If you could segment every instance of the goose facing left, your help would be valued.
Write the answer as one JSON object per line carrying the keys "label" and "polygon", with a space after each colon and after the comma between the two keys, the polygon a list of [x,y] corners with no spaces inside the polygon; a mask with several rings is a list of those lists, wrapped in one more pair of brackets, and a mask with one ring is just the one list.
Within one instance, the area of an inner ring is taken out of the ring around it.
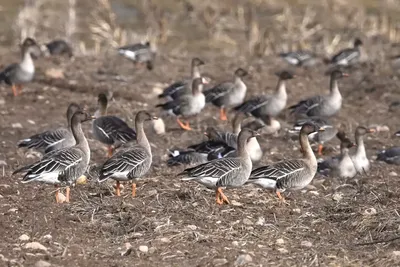
{"label": "goose facing left", "polygon": [[[51,153],[45,154],[43,158],[39,161],[16,170],[13,174],[25,172],[23,183],[34,181],[50,184],[54,184],[56,186],[67,186],[66,195],[66,202],[69,202],[70,198],[70,191],[69,186],[75,184],[76,180],[84,174],[87,169],[90,158],[90,148],[82,130],[81,123],[95,118],[86,113],[78,110],[72,117],[71,127],[76,143],[74,146],[57,150]],[[60,202],[58,197],[59,189],[56,192],[56,203]]]}
{"label": "goose facing left", "polygon": [[118,48],[118,50],[119,54],[132,61],[137,65],[138,64],[146,64],[146,68],[151,71],[154,67],[154,60],[156,53],[155,49],[148,40],[147,42],[143,43],[139,43]]}
{"label": "goose facing left", "polygon": [[61,127],[55,130],[51,131],[47,131],[37,134],[25,139],[20,140],[17,145],[20,147],[26,147],[30,149],[33,148],[40,151],[44,151],[46,153],[75,145],[75,139],[72,133],[71,126],[72,120],[72,116],[80,109],[79,105],[75,103],[71,103],[68,107],[66,115],[67,119],[67,128]]}
{"label": "goose facing left", "polygon": [[35,71],[35,67],[32,56],[39,56],[41,53],[40,47],[37,44],[32,38],[26,38],[21,46],[21,54],[22,58],[20,62],[12,64],[6,67],[0,74],[0,84],[3,80],[7,84],[12,86],[14,96],[17,96],[21,93],[23,84],[33,81]]}

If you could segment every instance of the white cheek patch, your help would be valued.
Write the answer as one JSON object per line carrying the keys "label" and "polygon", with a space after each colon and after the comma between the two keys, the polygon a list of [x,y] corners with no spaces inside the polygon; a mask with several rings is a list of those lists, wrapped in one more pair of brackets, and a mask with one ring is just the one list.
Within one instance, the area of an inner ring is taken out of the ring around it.
{"label": "white cheek patch", "polygon": [[312,132],[314,133],[310,133],[308,136],[309,139],[314,139],[318,133],[319,132]]}

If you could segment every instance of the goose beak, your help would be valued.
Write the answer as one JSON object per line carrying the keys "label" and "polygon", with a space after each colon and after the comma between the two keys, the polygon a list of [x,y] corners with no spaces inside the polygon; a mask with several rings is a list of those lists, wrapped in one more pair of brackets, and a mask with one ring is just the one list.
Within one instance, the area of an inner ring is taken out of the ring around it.
{"label": "goose beak", "polygon": [[158,117],[155,116],[150,119],[154,120],[158,120]]}
{"label": "goose beak", "polygon": [[321,127],[317,130],[320,131],[325,131],[325,128],[323,127]]}
{"label": "goose beak", "polygon": [[374,128],[370,128],[366,131],[369,133],[374,133],[378,131]]}
{"label": "goose beak", "polygon": [[96,119],[97,118],[93,115],[92,114],[89,118],[92,120]]}
{"label": "goose beak", "polygon": [[351,76],[347,73],[343,73],[343,77],[348,77]]}

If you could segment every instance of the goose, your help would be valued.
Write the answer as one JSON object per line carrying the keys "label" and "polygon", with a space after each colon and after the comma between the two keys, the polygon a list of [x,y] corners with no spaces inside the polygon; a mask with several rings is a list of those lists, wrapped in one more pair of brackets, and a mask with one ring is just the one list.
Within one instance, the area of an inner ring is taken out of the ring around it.
{"label": "goose", "polygon": [[348,48],[340,51],[332,57],[330,63],[335,65],[342,66],[350,66],[356,64],[354,63],[358,63],[361,55],[361,48],[363,44],[363,42],[358,38],[356,38],[354,42],[354,47],[352,48]]}
{"label": "goose", "polygon": [[258,168],[253,170],[247,183],[250,184],[254,184],[263,188],[270,189],[274,189],[279,199],[285,201],[281,193],[287,190],[300,190],[312,182],[317,170],[317,160],[311,148],[308,137],[310,134],[314,134],[325,129],[319,128],[315,125],[308,122],[303,125],[299,135],[300,144],[303,157],[299,159],[291,159],[282,161]]}
{"label": "goose", "polygon": [[317,59],[315,54],[309,51],[305,50],[298,50],[300,51],[296,51],[284,53],[280,53],[279,56],[289,64],[292,65],[299,67],[310,67],[314,66],[317,62]]}
{"label": "goose", "polygon": [[[120,182],[132,181],[136,181],[148,172],[152,163],[152,154],[150,144],[144,130],[144,122],[158,119],[146,111],[139,111],[135,118],[135,126],[137,133],[137,142],[130,142],[120,149],[103,164],[99,173],[99,182],[103,182],[109,179],[112,179],[116,181],[116,195],[120,197]],[[136,197],[136,183],[132,182],[132,197]]]}
{"label": "goose", "polygon": [[42,46],[41,49],[42,53],[46,54],[55,55],[61,55],[66,54],[69,58],[73,57],[73,51],[71,47],[65,40],[57,39],[56,39]]}
{"label": "goose", "polygon": [[211,103],[216,106],[220,108],[220,120],[227,120],[226,112],[225,108],[229,107],[233,107],[242,104],[244,100],[246,95],[247,87],[242,79],[249,73],[241,68],[240,68],[235,71],[234,76],[234,81],[224,82],[204,92],[204,94],[206,97],[206,102]]}
{"label": "goose", "polygon": [[364,140],[364,136],[369,133],[374,133],[376,130],[373,128],[368,128],[361,126],[360,126],[356,128],[355,134],[356,146],[357,146],[355,154],[351,155],[351,158],[354,164],[355,170],[356,168],[357,173],[362,174],[367,174],[370,168],[370,164],[366,154]]}
{"label": "goose", "polygon": [[241,187],[248,180],[252,167],[252,162],[249,154],[246,148],[246,144],[250,138],[258,136],[257,132],[247,129],[243,129],[239,134],[237,141],[238,153],[238,157],[216,159],[200,165],[186,169],[177,176],[182,177],[182,181],[195,181],[207,187],[216,191],[216,204],[230,203],[228,198],[223,193],[223,188],[230,188]]}
{"label": "goose", "polygon": [[[23,176],[23,183],[33,182],[31,181],[41,182],[49,184],[53,184],[57,187],[60,186],[67,186],[66,193],[66,202],[70,202],[70,186],[76,183],[76,180],[84,174],[87,169],[90,159],[90,149],[87,141],[81,127],[81,123],[95,118],[86,113],[81,111],[76,111],[71,120],[71,128],[76,144],[71,147],[64,148],[45,154],[41,160],[29,165],[16,170],[12,175],[23,172],[27,173]],[[59,189],[56,190],[56,202],[60,204],[59,193]]]}
{"label": "goose", "polygon": [[17,144],[18,147],[25,147],[29,149],[33,148],[40,151],[44,151],[46,153],[63,148],[70,147],[75,145],[75,139],[72,133],[71,127],[71,123],[72,117],[76,111],[80,110],[80,106],[75,103],[71,103],[68,107],[66,115],[67,119],[67,128],[61,127],[55,130],[46,131],[29,137],[21,140]]}
{"label": "goose", "polygon": [[242,124],[243,129],[244,128],[248,128],[256,131],[261,135],[271,135],[275,134],[281,129],[281,125],[279,121],[267,115],[265,115],[258,118],[251,118],[250,116],[249,120],[245,120]]}
{"label": "goose", "polygon": [[240,112],[251,113],[254,117],[259,118],[266,115],[276,117],[285,107],[287,102],[286,81],[294,78],[295,76],[291,73],[287,71],[277,72],[276,74],[279,78],[276,88],[275,93],[271,95],[263,95],[252,98],[246,101],[242,104],[233,109]]}
{"label": "goose", "polygon": [[152,47],[150,42],[148,41],[144,43],[139,43],[131,45],[120,47],[118,49],[119,54],[132,61],[136,64],[140,64],[145,63],[148,70],[152,70],[154,67],[154,60],[156,52],[154,47]]}
{"label": "goose", "polygon": [[40,53],[40,48],[36,42],[31,38],[26,38],[22,44],[21,49],[22,58],[21,62],[12,64],[6,67],[0,74],[0,84],[3,80],[7,84],[12,86],[14,96],[18,96],[22,90],[22,85],[26,83],[30,82],[34,79],[35,68],[32,56],[39,56],[41,52]]}
{"label": "goose", "polygon": [[289,107],[289,110],[291,110],[291,113],[297,116],[322,117],[329,117],[335,115],[341,109],[342,103],[342,97],[338,87],[338,80],[349,75],[339,70],[335,70],[331,72],[330,79],[330,94],[322,96],[318,95],[301,101],[294,105]]}
{"label": "goose", "polygon": [[178,81],[170,85],[164,89],[162,94],[158,95],[159,98],[168,98],[172,100],[176,99],[183,95],[191,93],[192,85],[194,79],[202,77],[201,76],[200,69],[199,67],[205,64],[205,62],[198,58],[196,57],[192,59],[191,64],[191,76],[189,79],[181,80],[183,81]]}
{"label": "goose", "polygon": [[108,157],[112,156],[115,148],[136,138],[136,132],[131,128],[122,120],[115,116],[106,115],[107,111],[108,101],[106,96],[103,92],[98,95],[98,108],[95,114],[96,119],[92,122],[92,129],[95,139],[102,143],[107,145],[108,151]]}
{"label": "goose", "polygon": [[189,117],[194,116],[198,114],[202,111],[205,106],[205,97],[203,93],[203,84],[207,83],[205,78],[200,77],[193,79],[192,88],[192,94],[188,94],[183,96],[179,98],[163,104],[156,105],[156,107],[160,107],[165,110],[169,113],[177,117],[177,122],[182,129],[187,130],[192,130],[188,122],[184,123],[180,120],[180,117]]}

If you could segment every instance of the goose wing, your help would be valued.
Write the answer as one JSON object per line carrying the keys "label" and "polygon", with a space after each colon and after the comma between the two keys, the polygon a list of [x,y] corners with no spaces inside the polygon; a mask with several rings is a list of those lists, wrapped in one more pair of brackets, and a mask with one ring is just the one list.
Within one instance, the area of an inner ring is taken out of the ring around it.
{"label": "goose wing", "polygon": [[339,63],[342,61],[350,62],[351,61],[359,57],[360,54],[358,50],[353,48],[349,48],[341,51],[337,54],[332,57],[331,62],[334,63]]}
{"label": "goose wing", "polygon": [[291,110],[291,113],[298,114],[303,114],[309,116],[316,116],[318,115],[320,110],[321,110],[321,105],[324,101],[324,97],[322,96],[315,96],[308,99],[300,101],[300,102],[288,108]]}
{"label": "goose wing", "polygon": [[52,147],[64,141],[71,134],[67,129],[63,128],[60,128],[53,131],[46,131],[42,133],[37,134],[25,139],[20,140],[17,145],[18,145],[18,147],[37,148],[36,149]]}
{"label": "goose wing", "polygon": [[189,177],[196,178],[211,177],[215,178],[219,178],[218,183],[219,183],[221,179],[224,181],[233,174],[235,174],[241,167],[241,163],[239,158],[221,158],[223,159],[218,159],[190,168],[186,169],[178,175],[183,175]]}
{"label": "goose wing", "polygon": [[109,140],[118,141],[122,143],[126,143],[132,140],[136,139],[136,132],[125,123],[124,121],[117,117],[113,116],[104,116],[97,119],[93,122],[94,130],[100,135]]}
{"label": "goose wing", "polygon": [[161,98],[169,96],[171,97],[178,92],[178,91],[183,90],[186,85],[187,82],[185,81],[178,81],[176,82],[175,82],[164,89],[162,94],[158,95],[159,98]]}
{"label": "goose wing", "polygon": [[271,97],[266,95],[262,95],[264,96],[258,96],[253,98],[234,108],[234,110],[239,111],[245,113],[250,113],[255,110],[263,106],[268,105],[269,102]]}
{"label": "goose wing", "polygon": [[251,172],[250,179],[260,179],[264,178],[277,180],[286,178],[290,177],[305,168],[304,163],[302,160],[289,160],[287,161],[283,161],[273,164],[261,167],[256,169]]}
{"label": "goose wing", "polygon": [[234,88],[234,84],[231,82],[224,82],[210,89],[205,91],[204,94],[206,98],[206,102],[211,102],[227,94]]}

